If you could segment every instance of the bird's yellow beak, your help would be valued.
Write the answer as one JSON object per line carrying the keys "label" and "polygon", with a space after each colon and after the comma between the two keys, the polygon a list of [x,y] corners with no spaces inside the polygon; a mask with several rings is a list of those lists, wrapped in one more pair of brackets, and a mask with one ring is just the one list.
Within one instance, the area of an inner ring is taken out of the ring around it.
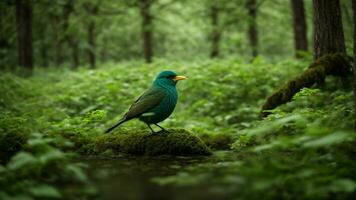
{"label": "bird's yellow beak", "polygon": [[176,76],[172,79],[175,81],[178,81],[187,79],[187,77],[183,76]]}

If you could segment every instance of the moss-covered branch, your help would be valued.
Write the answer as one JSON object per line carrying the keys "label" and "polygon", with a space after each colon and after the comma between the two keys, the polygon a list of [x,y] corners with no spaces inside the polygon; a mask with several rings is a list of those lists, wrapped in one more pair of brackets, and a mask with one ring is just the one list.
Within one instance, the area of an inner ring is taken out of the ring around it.
{"label": "moss-covered branch", "polygon": [[289,81],[278,90],[270,96],[267,99],[263,106],[262,105],[261,117],[265,117],[271,113],[267,110],[271,110],[281,105],[290,101],[295,94],[305,87],[311,87],[316,83],[323,82],[326,76],[330,75],[344,77],[350,74],[350,70],[351,68],[349,59],[346,55],[340,54],[330,54],[320,58],[309,66],[307,70],[300,75]]}

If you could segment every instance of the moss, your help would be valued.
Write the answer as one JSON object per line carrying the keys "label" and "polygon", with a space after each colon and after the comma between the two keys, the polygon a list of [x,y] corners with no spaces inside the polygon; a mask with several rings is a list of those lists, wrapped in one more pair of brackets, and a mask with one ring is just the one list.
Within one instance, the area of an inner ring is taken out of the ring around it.
{"label": "moss", "polygon": [[320,58],[309,66],[307,70],[300,75],[289,81],[278,90],[266,99],[266,101],[262,107],[261,117],[265,117],[271,113],[267,111],[273,109],[283,104],[288,102],[292,99],[295,94],[305,87],[310,87],[317,83],[322,83],[327,75],[339,76],[340,77],[345,77],[350,74],[351,67],[349,58],[345,55],[341,54],[330,54]]}
{"label": "moss", "polygon": [[201,137],[201,138],[205,143],[206,145],[212,149],[217,150],[228,150],[233,142],[233,140],[231,136],[227,134],[219,133],[221,134],[213,134],[215,135],[207,134],[203,134]]}
{"label": "moss", "polygon": [[123,134],[108,134],[102,135],[98,137],[94,140],[92,142],[93,145],[87,144],[86,147],[90,146],[97,153],[102,153],[107,151],[111,149],[115,153],[124,153],[136,155],[206,155],[211,155],[210,149],[206,145],[200,138],[189,132],[183,129],[170,129],[169,132],[160,132],[153,134],[149,132],[145,131],[141,131],[133,133]]}

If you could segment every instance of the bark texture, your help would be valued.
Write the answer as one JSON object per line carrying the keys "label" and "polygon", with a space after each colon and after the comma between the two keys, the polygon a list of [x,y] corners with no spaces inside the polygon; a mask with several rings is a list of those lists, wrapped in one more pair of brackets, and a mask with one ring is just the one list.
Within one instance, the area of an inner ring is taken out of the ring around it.
{"label": "bark texture", "polygon": [[[74,69],[78,67],[80,63],[79,62],[79,52],[78,43],[77,39],[68,33],[69,23],[70,18],[74,11],[74,2],[71,0],[67,0],[63,6],[62,15],[63,22],[62,23],[62,30],[64,33],[64,35],[62,39],[61,38],[61,43],[62,43],[66,42],[70,48],[71,49],[72,67]],[[95,59],[95,54],[94,56],[94,61]],[[95,60],[94,62],[94,67],[95,65]]]}
{"label": "bark texture", "polygon": [[33,69],[33,57],[32,34],[32,8],[31,1],[29,0],[17,0],[15,1],[16,5],[16,18],[17,28],[18,50],[18,64],[26,69],[31,70]]}
{"label": "bark texture", "polygon": [[213,58],[218,57],[220,53],[219,44],[220,44],[221,32],[219,25],[219,8],[216,6],[218,5],[212,5],[211,8],[210,15],[212,28],[211,39],[211,52],[210,57]]}
{"label": "bark texture", "polygon": [[[99,5],[99,0],[96,4],[92,5],[88,5],[86,6],[86,10],[89,15],[90,19],[88,23],[87,30],[87,40],[89,47],[87,50],[87,52],[89,64],[91,68],[95,68],[96,66],[96,28],[95,15],[99,14],[98,13]],[[78,55],[73,54],[73,57],[75,57]],[[74,40],[72,44],[74,44],[75,46]],[[76,60],[73,62],[77,62]],[[78,58],[73,58],[76,59]]]}
{"label": "bark texture", "polygon": [[252,51],[252,56],[255,57],[258,55],[258,39],[257,20],[257,4],[256,0],[247,0],[247,2],[246,6],[248,11],[249,17],[249,18],[248,37]]}
{"label": "bark texture", "polygon": [[152,63],[153,51],[153,33],[152,16],[150,11],[152,3],[152,0],[140,0],[140,12],[142,20],[141,26],[142,32],[143,52],[145,61],[148,63]]}
{"label": "bark texture", "polygon": [[297,58],[300,58],[301,56],[299,52],[308,50],[307,31],[307,27],[305,18],[305,14],[304,1],[302,0],[291,0],[291,4],[293,16],[294,39],[295,47],[295,54]]}
{"label": "bark texture", "polygon": [[[355,66],[356,58],[356,0],[352,0],[352,5],[354,28],[354,42],[353,46],[354,50],[354,60],[353,77],[353,86],[354,104],[354,116],[356,120],[356,65]],[[356,127],[356,121],[355,122],[355,129]]]}
{"label": "bark texture", "polygon": [[343,28],[342,23],[342,19],[339,0],[313,0],[314,22],[314,58],[317,59],[324,55],[332,53],[346,53],[345,45]]}
{"label": "bark texture", "polygon": [[91,21],[88,26],[87,31],[88,42],[89,46],[88,51],[87,49],[89,63],[91,68],[95,68],[96,64],[96,49],[95,36],[96,38],[95,31],[95,22]]}

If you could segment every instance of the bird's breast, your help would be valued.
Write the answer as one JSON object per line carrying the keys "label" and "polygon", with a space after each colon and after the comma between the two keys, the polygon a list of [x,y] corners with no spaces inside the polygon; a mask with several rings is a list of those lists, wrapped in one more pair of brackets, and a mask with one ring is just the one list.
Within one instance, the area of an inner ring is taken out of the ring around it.
{"label": "bird's breast", "polygon": [[177,91],[175,89],[173,90],[167,90],[167,92],[165,96],[161,102],[158,106],[159,108],[157,109],[158,113],[157,114],[165,115],[169,115],[167,117],[172,113],[176,105],[178,97]]}
{"label": "bird's breast", "polygon": [[159,104],[148,112],[153,113],[152,115],[143,119],[142,120],[148,123],[158,123],[164,120],[170,116],[174,110],[175,107],[177,102],[178,96],[177,92],[175,88],[171,89],[167,89],[165,90],[166,94],[165,96]]}

